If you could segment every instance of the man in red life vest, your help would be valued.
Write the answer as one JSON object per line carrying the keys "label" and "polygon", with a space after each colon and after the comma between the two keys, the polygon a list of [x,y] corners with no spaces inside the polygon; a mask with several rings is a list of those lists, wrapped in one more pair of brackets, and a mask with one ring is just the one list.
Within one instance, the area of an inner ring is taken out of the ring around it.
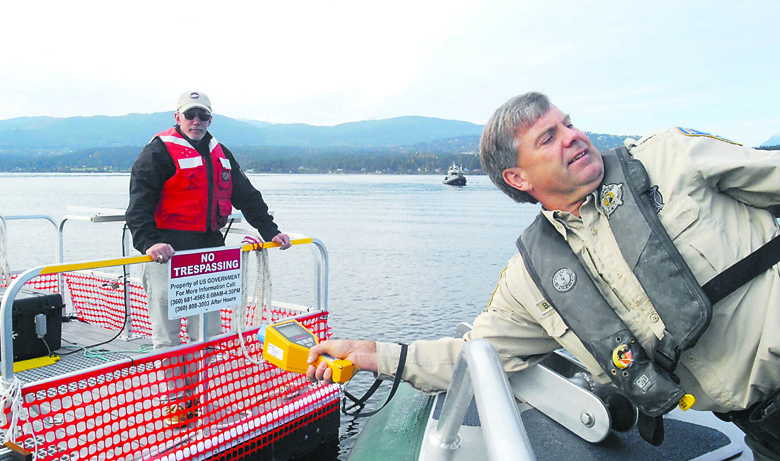
{"label": "man in red life vest", "polygon": [[[285,249],[290,246],[290,238],[285,234],[280,232],[261,195],[242,172],[232,153],[208,132],[212,119],[211,102],[203,92],[186,91],[179,98],[175,114],[176,126],[157,134],[144,148],[133,166],[130,181],[130,199],[125,219],[132,233],[134,247],[141,252],[151,256],[160,264],[145,264],[142,277],[149,301],[149,308],[153,331],[152,339],[155,349],[179,345],[180,319],[168,320],[167,260],[177,251],[223,246],[224,238],[220,230],[226,224],[233,207],[241,210],[245,218],[266,241],[276,241]],[[221,333],[219,312],[208,313],[208,335]],[[188,319],[188,332],[193,340],[201,340],[197,317]]]}
{"label": "man in red life vest", "polygon": [[[168,319],[168,285],[167,262],[176,251],[224,246],[224,238],[220,230],[226,224],[233,207],[241,210],[247,222],[257,229],[264,240],[278,242],[283,250],[290,247],[289,235],[280,232],[260,193],[243,173],[231,152],[208,132],[212,119],[211,102],[203,92],[186,91],[179,97],[174,117],[177,125],[156,135],[143,149],[132,168],[129,191],[129,205],[126,212],[126,222],[132,234],[134,248],[150,256],[159,264],[144,264],[142,270],[142,282],[147,293],[154,349],[159,349],[178,345],[181,319]],[[208,337],[221,334],[220,312],[205,313]],[[188,318],[188,333],[193,341],[203,340],[198,315]]]}

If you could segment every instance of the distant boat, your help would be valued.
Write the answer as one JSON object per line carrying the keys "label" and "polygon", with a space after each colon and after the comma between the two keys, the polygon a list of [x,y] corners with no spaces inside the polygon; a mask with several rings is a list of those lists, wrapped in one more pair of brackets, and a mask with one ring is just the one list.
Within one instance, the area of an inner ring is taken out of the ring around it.
{"label": "distant boat", "polygon": [[465,175],[464,177],[462,166],[458,166],[454,163],[449,167],[448,172],[443,181],[443,184],[457,186],[465,186],[467,181]]}

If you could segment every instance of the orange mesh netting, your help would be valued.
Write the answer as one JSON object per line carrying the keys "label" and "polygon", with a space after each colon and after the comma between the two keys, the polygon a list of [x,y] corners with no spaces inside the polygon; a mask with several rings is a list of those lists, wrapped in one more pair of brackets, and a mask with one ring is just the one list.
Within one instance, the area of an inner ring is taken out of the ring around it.
{"label": "orange mesh netting", "polygon": [[[79,320],[111,329],[119,329],[123,327],[125,319],[125,295],[121,279],[116,276],[112,279],[109,274],[92,272],[63,273],[64,279]],[[129,306],[131,327],[129,333],[147,337],[151,336],[151,325],[146,304],[146,295],[142,287],[139,283],[128,280],[127,286],[128,306]]]}
{"label": "orange mesh netting", "polygon": [[[115,362],[98,370],[83,372],[23,388],[24,407],[28,412],[32,430],[16,428],[16,443],[33,452],[38,460],[121,459],[236,459],[259,450],[298,427],[338,410],[339,387],[312,384],[303,375],[286,372],[265,362],[255,366],[248,362],[239,350],[238,337],[234,335],[138,359]],[[327,339],[327,313],[315,313],[298,319],[321,339]],[[253,359],[260,360],[261,348],[256,338],[257,327],[246,332],[244,340]]]}
{"label": "orange mesh netting", "polygon": [[[24,286],[40,290],[55,293],[59,292],[58,285],[58,274],[46,274],[44,275],[40,275],[27,282]],[[0,288],[7,287],[9,282],[3,276],[0,280]],[[15,274],[11,276],[12,280],[17,278],[19,274]]]}
{"label": "orange mesh netting", "polygon": [[[20,421],[13,434],[15,443],[32,452],[36,460],[106,460],[199,459],[232,460],[251,455],[306,424],[338,411],[340,391],[337,386],[311,384],[303,375],[286,372],[262,360],[262,348],[256,337],[258,327],[251,327],[243,335],[246,351],[253,363],[244,357],[237,334],[183,347],[174,351],[157,352],[133,359],[124,359],[102,366],[23,386],[21,390],[23,408],[29,417]],[[114,330],[123,328],[125,311],[124,283],[115,275],[91,272],[63,273],[64,282],[79,319]],[[295,317],[321,340],[331,337],[327,311],[304,314],[297,310],[273,306],[267,312],[271,322]],[[127,293],[133,333],[150,337],[151,330],[143,287],[130,279]],[[57,292],[57,275],[36,277],[25,286],[52,292]],[[231,311],[222,311],[223,331],[229,331]],[[261,315],[252,305],[245,310],[248,321]],[[10,425],[0,428],[0,437],[5,436]],[[10,420],[10,409],[4,408],[5,416]]]}

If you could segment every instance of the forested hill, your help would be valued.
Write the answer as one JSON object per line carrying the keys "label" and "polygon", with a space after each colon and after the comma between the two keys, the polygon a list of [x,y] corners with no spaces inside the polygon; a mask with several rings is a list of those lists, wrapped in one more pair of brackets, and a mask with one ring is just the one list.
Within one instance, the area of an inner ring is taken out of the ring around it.
{"label": "forested hill", "polygon": [[[304,124],[275,124],[257,121],[235,119],[215,114],[210,130],[219,141],[231,147],[250,146],[327,147],[341,147],[382,148],[406,146],[456,137],[481,134],[482,126],[467,122],[426,117],[411,116],[345,123],[333,126],[316,126]],[[0,121],[0,154],[18,152],[63,153],[86,149],[113,147],[135,147],[145,145],[154,134],[174,125],[173,112],[148,114],[133,114],[112,117],[104,116],[60,118],[46,117],[24,117]]]}
{"label": "forested hill", "polygon": [[[330,127],[299,124],[286,125],[252,121],[243,121],[215,115],[210,131],[234,152],[244,171],[290,173],[334,173],[441,174],[453,161],[471,173],[479,173],[478,147],[482,126],[467,122],[423,117],[402,117],[391,119],[347,123]],[[77,117],[61,119],[40,117],[0,120],[0,172],[128,172],[139,152],[152,135],[173,124],[172,113],[154,114],[135,114],[119,117]],[[624,136],[588,133],[596,147],[603,150],[623,143]]]}

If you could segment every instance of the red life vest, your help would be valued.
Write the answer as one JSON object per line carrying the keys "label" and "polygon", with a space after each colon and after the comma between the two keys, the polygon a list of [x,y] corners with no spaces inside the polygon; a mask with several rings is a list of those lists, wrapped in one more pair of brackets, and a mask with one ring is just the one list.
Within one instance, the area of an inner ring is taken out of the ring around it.
{"label": "red life vest", "polygon": [[[174,127],[157,135],[165,144],[176,166],[176,172],[163,186],[161,199],[155,210],[155,220],[159,229],[205,232],[210,219],[210,230],[217,230],[225,225],[232,210],[230,199],[232,191],[232,176],[230,163],[216,139],[212,138],[209,144],[210,159],[213,167],[213,186],[209,191],[208,170],[203,158],[195,149]],[[207,216],[210,208],[211,216]],[[208,202],[211,194],[211,203]]]}

